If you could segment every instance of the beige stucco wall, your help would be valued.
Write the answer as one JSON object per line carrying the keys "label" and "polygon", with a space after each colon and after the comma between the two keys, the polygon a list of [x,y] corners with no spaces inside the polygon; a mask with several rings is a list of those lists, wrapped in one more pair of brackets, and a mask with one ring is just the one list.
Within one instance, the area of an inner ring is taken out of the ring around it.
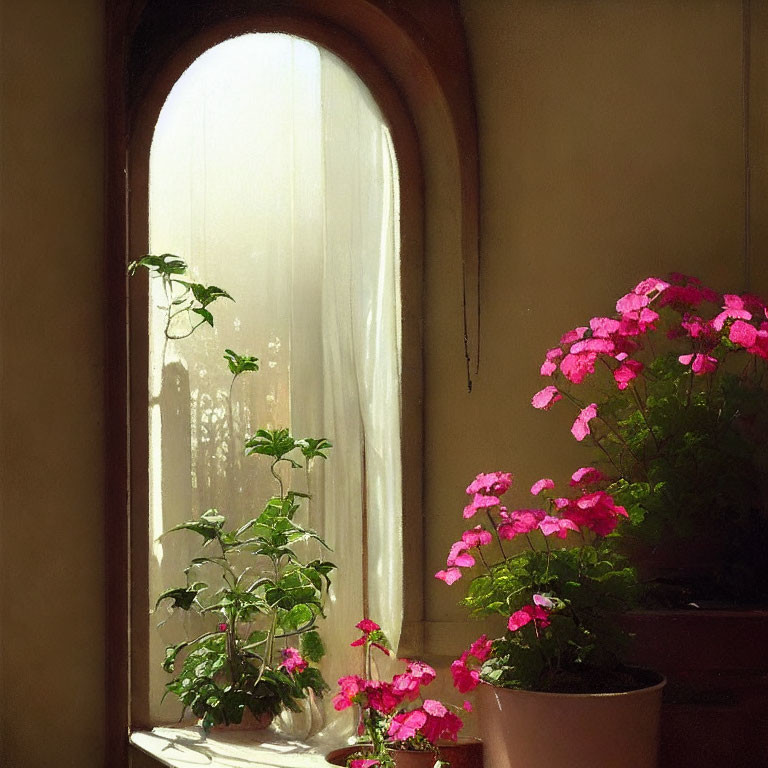
{"label": "beige stucco wall", "polygon": [[[455,229],[431,220],[425,290],[426,430],[425,495],[428,633],[447,651],[446,628],[465,619],[456,592],[431,578],[462,526],[463,485],[478,471],[505,467],[517,473],[523,488],[544,474],[562,477],[580,461],[580,453],[567,438],[567,421],[528,407],[542,351],[579,319],[610,309],[613,299],[645,274],[675,269],[693,272],[722,289],[742,289],[741,2],[735,0],[466,0],[462,4],[476,74],[482,168],[483,360],[472,395],[466,394],[461,344],[459,267],[443,259],[455,250],[440,240]],[[2,491],[0,514],[0,736],[0,764],[23,768],[97,768],[102,762],[103,693],[102,426],[102,285],[102,2],[95,0],[2,0],[1,113],[0,342],[0,451]],[[759,249],[765,240],[766,114],[760,100],[768,85],[765,35],[753,36],[755,86],[753,94],[754,189],[753,288],[768,293],[768,274]]]}
{"label": "beige stucco wall", "polygon": [[[616,299],[645,275],[675,270],[696,274],[721,289],[739,290],[742,286],[743,196],[741,97],[741,3],[734,0],[465,0],[462,5],[475,74],[481,157],[482,367],[471,396],[464,390],[460,351],[445,341],[444,328],[457,333],[450,285],[440,279],[442,267],[434,257],[428,266],[426,510],[427,581],[428,633],[435,650],[447,651],[469,633],[444,623],[466,618],[457,601],[463,591],[461,583],[449,588],[429,576],[442,565],[449,547],[462,530],[463,487],[477,472],[504,469],[516,473],[522,490],[542,476],[562,477],[583,463],[584,453],[570,437],[567,407],[541,413],[529,407],[530,396],[542,386],[537,372],[546,349],[566,330],[595,314],[610,312]],[[764,46],[764,38],[755,42],[756,54]]]}
{"label": "beige stucco wall", "polygon": [[104,624],[102,384],[104,303],[102,278],[103,2],[98,0],[3,0],[1,24],[0,91],[0,349],[2,355],[0,381],[0,608],[0,764],[9,768],[93,768],[102,764]]}

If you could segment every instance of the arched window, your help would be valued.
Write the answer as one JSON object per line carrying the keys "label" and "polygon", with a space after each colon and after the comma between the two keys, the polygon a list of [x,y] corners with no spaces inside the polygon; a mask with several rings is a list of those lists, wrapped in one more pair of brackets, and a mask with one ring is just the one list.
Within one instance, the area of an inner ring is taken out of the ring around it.
{"label": "arched window", "polygon": [[[402,619],[402,512],[400,396],[401,349],[399,183],[391,135],[375,101],[355,73],[335,55],[303,39],[276,33],[251,33],[222,42],[203,53],[174,84],[157,119],[151,147],[149,173],[149,247],[152,254],[173,253],[188,261],[195,280],[227,289],[236,301],[218,300],[214,327],[204,324],[189,337],[190,318],[183,312],[168,323],[168,298],[161,280],[149,281],[149,605],[165,590],[184,583],[183,569],[201,552],[195,534],[159,539],[173,527],[215,507],[234,529],[257,515],[276,488],[266,463],[243,455],[243,442],[259,428],[288,428],[294,436],[325,436],[334,443],[329,462],[314,462],[312,476],[294,472],[285,487],[312,494],[309,523],[329,542],[338,569],[321,632],[332,653],[324,663],[325,677],[332,682],[355,666],[354,650],[344,654],[352,628],[363,614],[375,616],[396,644]],[[178,721],[179,705],[171,696],[160,702],[168,676],[159,667],[165,648],[200,634],[194,618],[163,605],[149,617],[149,716],[153,723]],[[228,348],[260,358],[260,371],[233,381],[222,351]]]}
{"label": "arched window", "polygon": [[[126,730],[151,727],[149,671],[158,661],[150,652],[149,596],[157,591],[149,582],[152,559],[159,559],[151,540],[173,509],[151,510],[149,500],[158,487],[156,475],[150,485],[150,411],[158,413],[158,405],[150,400],[150,299],[148,282],[136,277],[126,282],[125,264],[150,251],[150,181],[150,151],[161,111],[175,83],[196,60],[222,42],[251,33],[283,33],[310,41],[326,52],[317,55],[332,61],[331,52],[360,77],[382,114],[397,161],[400,218],[401,358],[402,573],[403,617],[400,650],[412,656],[429,649],[432,635],[442,629],[425,621],[423,552],[424,548],[423,433],[428,388],[422,380],[422,298],[428,289],[422,264],[427,261],[436,275],[455,286],[456,335],[449,342],[455,372],[475,370],[478,349],[477,210],[477,141],[470,72],[461,18],[453,0],[414,4],[409,0],[292,0],[255,5],[241,0],[190,0],[114,0],[107,9],[108,122],[106,291],[110,309],[107,392],[110,419],[106,427],[110,458],[106,489],[107,623],[109,630],[106,658],[109,709],[106,734],[108,765],[124,766],[127,758]],[[372,561],[353,576],[370,582],[367,592],[386,598],[392,585],[382,584]],[[182,387],[191,364],[186,358],[169,380]],[[193,267],[214,281],[213,266],[187,254]],[[238,303],[224,312],[248,306],[248,297],[228,284]],[[253,347],[252,353],[269,362],[269,339],[266,351]],[[341,464],[338,451],[326,467],[329,473]],[[380,536],[368,520],[369,537]],[[210,258],[223,251],[217,242]],[[190,443],[186,464],[192,464]],[[167,248],[181,250],[174,241]],[[247,333],[242,319],[239,333]]]}

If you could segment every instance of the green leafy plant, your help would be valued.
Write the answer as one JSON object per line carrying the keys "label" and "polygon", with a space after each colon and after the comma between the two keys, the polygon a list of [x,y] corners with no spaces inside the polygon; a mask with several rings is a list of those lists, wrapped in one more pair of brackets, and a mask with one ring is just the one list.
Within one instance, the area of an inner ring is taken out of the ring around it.
{"label": "green leafy plant", "polygon": [[[593,488],[597,475],[594,468],[581,468],[571,480],[578,493],[571,497],[548,498],[546,505],[509,510],[501,498],[512,484],[512,474],[500,472],[478,475],[466,490],[473,500],[464,509],[465,519],[481,514],[488,522],[467,530],[451,548],[445,568],[435,576],[450,585],[462,578],[465,568],[474,574],[463,603],[476,618],[499,614],[507,619],[507,633],[493,641],[483,635],[451,665],[455,685],[462,693],[472,690],[481,679],[498,686],[540,691],[594,693],[632,690],[643,685],[623,663],[627,638],[618,618],[633,604],[637,594],[636,573],[610,545],[620,519],[628,513],[607,493]],[[530,489],[535,497],[554,488],[553,480],[544,477]]]}
{"label": "green leafy plant", "polygon": [[752,295],[718,294],[691,277],[674,274],[667,279],[647,278],[617,302],[615,316],[591,318],[587,324],[567,332],[547,354],[540,373],[552,382],[533,397],[533,406],[547,411],[560,400],[574,408],[573,436],[594,449],[594,461],[604,474],[603,484],[627,509],[635,526],[624,540],[625,550],[638,562],[648,582],[647,601],[680,604],[694,601],[764,602],[768,597],[768,508],[768,447],[764,438],[768,428],[768,316],[764,300]]}
{"label": "green leafy plant", "polygon": [[[292,469],[302,468],[297,458],[303,457],[309,487],[309,467],[318,458],[326,459],[332,444],[325,438],[294,439],[288,429],[260,430],[245,443],[245,455],[263,454],[271,458],[270,470],[279,487],[279,495],[271,497],[260,514],[234,529],[227,528],[226,517],[213,508],[163,534],[189,531],[201,537],[201,554],[193,558],[185,570],[186,584],[166,590],[158,597],[156,608],[168,600],[172,608],[197,613],[211,622],[212,628],[195,638],[167,647],[163,668],[174,675],[165,692],[173,694],[202,721],[203,728],[240,723],[246,710],[264,722],[284,709],[298,710],[310,691],[319,696],[328,689],[316,665],[326,653],[317,626],[335,565],[324,559],[303,560],[296,549],[305,542],[314,541],[323,549],[329,549],[317,532],[301,525],[296,519],[301,500],[309,495],[287,489],[276,468],[282,461]],[[147,255],[128,266],[131,276],[142,266],[162,281],[166,299],[164,332],[167,340],[188,338],[203,324],[214,325],[209,306],[219,298],[233,299],[224,289],[180,279],[188,273],[187,263],[173,254]],[[258,358],[226,349],[223,356],[232,375],[227,406],[230,430],[233,434],[232,388],[240,375],[259,371]],[[213,572],[213,582],[203,574]]]}

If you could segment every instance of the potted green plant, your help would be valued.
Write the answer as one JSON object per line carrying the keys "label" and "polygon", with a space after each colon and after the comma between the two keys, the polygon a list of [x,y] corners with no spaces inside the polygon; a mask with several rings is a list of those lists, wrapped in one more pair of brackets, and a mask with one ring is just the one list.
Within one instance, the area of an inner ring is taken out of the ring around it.
{"label": "potted green plant", "polygon": [[623,541],[646,580],[645,603],[678,606],[690,602],[765,603],[768,598],[768,514],[765,501],[768,488],[768,401],[766,367],[768,356],[768,326],[765,301],[753,295],[718,294],[694,278],[676,274],[667,279],[647,278],[617,301],[615,315],[593,317],[585,325],[566,332],[547,354],[540,373],[551,382],[533,396],[532,406],[548,411],[559,400],[574,409],[573,437],[594,447],[593,463],[602,471],[602,484],[627,510],[634,525]]}
{"label": "potted green plant", "polygon": [[768,484],[768,376],[768,313],[764,300],[752,294],[720,294],[691,277],[675,273],[663,279],[648,277],[619,299],[611,316],[596,316],[566,334],[547,352],[540,373],[548,382],[533,398],[533,406],[543,410],[573,408],[573,438],[593,448],[592,457],[601,474],[596,487],[609,491],[627,510],[633,524],[617,542],[637,567],[643,583],[641,599],[645,610],[626,615],[625,628],[636,636],[632,653],[635,660],[662,670],[669,678],[662,722],[662,765],[707,768],[734,762],[729,744],[739,742],[741,765],[758,765],[764,758],[768,668],[761,650],[768,642],[768,508],[765,501]]}
{"label": "potted green plant", "polygon": [[[301,525],[296,517],[307,494],[287,489],[278,468],[287,464],[291,470],[302,467],[297,459],[303,460],[308,477],[312,461],[326,459],[331,443],[324,438],[294,438],[287,429],[260,429],[245,441],[245,454],[266,456],[279,493],[268,500],[261,512],[236,528],[228,528],[226,518],[216,509],[208,509],[197,518],[183,522],[165,533],[189,531],[202,537],[200,552],[185,569],[185,584],[165,590],[157,599],[156,607],[169,600],[172,607],[197,614],[211,627],[194,638],[167,647],[163,668],[174,675],[165,691],[178,697],[184,708],[198,717],[204,730],[219,726],[267,727],[274,717],[287,710],[299,711],[304,700],[321,695],[328,688],[316,666],[326,651],[316,627],[335,565],[327,560],[302,558],[298,549],[311,539],[327,550],[317,532]],[[217,298],[233,299],[224,289],[191,281],[186,263],[174,254],[148,255],[130,265],[130,275],[142,266],[162,282],[165,299],[164,335],[167,341],[187,338],[203,325],[215,325],[210,306]],[[223,357],[232,376],[229,394],[238,376],[258,370],[258,359],[226,348]]]}
{"label": "potted green plant", "polygon": [[[364,655],[364,676],[350,675],[338,679],[339,689],[333,700],[334,708],[339,712],[356,705],[358,709],[358,745],[337,750],[327,756],[328,763],[356,768],[428,768],[450,764],[457,768],[480,768],[482,761],[482,747],[477,741],[469,741],[457,744],[457,735],[463,724],[454,707],[424,696],[423,691],[436,677],[435,669],[421,661],[407,661],[405,670],[388,681],[374,679],[372,673],[372,655],[375,650],[390,656],[390,646],[379,625],[370,619],[364,619],[356,625],[363,635],[350,644],[355,647],[362,647]],[[469,702],[465,702],[464,709],[471,709]]]}
{"label": "potted green plant", "polygon": [[487,765],[497,768],[547,768],[621,765],[625,768],[651,768],[656,765],[661,691],[665,682],[660,675],[628,666],[624,659],[628,643],[619,618],[632,604],[638,588],[634,572],[612,547],[613,533],[626,512],[606,491],[594,489],[595,468],[582,468],[571,478],[575,492],[567,496],[550,496],[555,483],[547,477],[534,484],[530,494],[547,500],[512,510],[503,499],[512,484],[512,474],[499,472],[478,475],[466,490],[472,499],[463,511],[465,520],[481,515],[483,522],[466,531],[451,548],[445,568],[435,575],[450,586],[470,572],[472,577],[463,603],[475,617],[500,614],[507,619],[507,632],[494,641],[482,636],[451,665],[455,684],[462,693],[478,688],[478,711]]}

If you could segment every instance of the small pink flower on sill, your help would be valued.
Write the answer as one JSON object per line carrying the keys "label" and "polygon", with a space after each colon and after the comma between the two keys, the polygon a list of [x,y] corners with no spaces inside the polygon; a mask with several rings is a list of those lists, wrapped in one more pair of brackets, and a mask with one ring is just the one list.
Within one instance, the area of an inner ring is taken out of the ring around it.
{"label": "small pink flower on sill", "polygon": [[483,494],[489,496],[499,496],[505,494],[511,485],[513,478],[512,473],[497,472],[478,474],[473,482],[466,488],[466,493],[470,495],[477,494]]}
{"label": "small pink flower on sill", "polygon": [[613,376],[619,390],[625,390],[631,381],[636,378],[638,374],[643,368],[643,364],[637,360],[627,359],[617,368],[613,372]]}
{"label": "small pink flower on sill", "polygon": [[442,580],[448,585],[451,585],[461,578],[462,574],[458,567],[451,567],[447,569],[438,571],[435,575],[435,578]]}
{"label": "small pink flower on sill", "polygon": [[561,337],[560,344],[563,345],[571,344],[583,338],[589,328],[586,327],[579,327],[567,332]]}
{"label": "small pink flower on sill", "polygon": [[475,565],[475,560],[473,556],[465,551],[470,547],[462,540],[453,544],[447,559],[447,566],[452,567],[456,566],[461,567],[471,567]]}
{"label": "small pink flower on sill", "polygon": [[427,715],[420,708],[412,711],[400,713],[393,718],[388,731],[388,736],[396,741],[404,741],[415,736],[418,731],[424,726],[427,721]]}
{"label": "small pink flower on sill", "polygon": [[582,441],[587,435],[591,434],[589,425],[589,421],[593,419],[597,416],[597,407],[594,402],[580,411],[571,429],[573,435],[578,442]]}
{"label": "small pink flower on sill", "polygon": [[533,621],[543,628],[550,624],[547,611],[540,607],[535,605],[528,605],[513,613],[508,622],[508,630],[514,632]]}
{"label": "small pink flower on sill", "polygon": [[467,652],[468,656],[472,656],[481,662],[485,661],[490,655],[492,651],[492,641],[487,638],[487,635],[483,634],[482,636],[473,642]]}
{"label": "small pink flower on sill", "polygon": [[462,540],[469,548],[483,546],[490,544],[492,540],[492,535],[489,531],[485,530],[482,526],[478,525],[462,534]]}
{"label": "small pink flower on sill", "polygon": [[553,404],[562,399],[562,396],[554,385],[549,385],[538,392],[532,397],[531,404],[537,409],[549,410]]}
{"label": "small pink flower on sill", "polygon": [[473,707],[471,702],[467,700],[464,700],[462,705],[464,710],[468,712],[472,712],[473,711]]}
{"label": "small pink flower on sill", "polygon": [[583,487],[591,485],[601,481],[605,479],[605,475],[599,470],[593,467],[581,467],[575,471],[571,477],[570,485],[574,487],[581,486]]}
{"label": "small pink flower on sill", "polygon": [[302,656],[298,649],[291,647],[286,647],[282,652],[283,661],[279,666],[290,673],[300,673],[308,667],[308,663]]}
{"label": "small pink flower on sill", "polygon": [[486,509],[500,504],[500,499],[496,496],[477,493],[470,504],[466,505],[463,511],[463,516],[466,520],[472,517],[481,509]]}
{"label": "small pink flower on sill", "polygon": [[560,518],[552,516],[546,516],[539,525],[539,528],[546,537],[556,533],[558,538],[565,539],[569,530],[578,531],[578,526],[571,520],[567,518]]}
{"label": "small pink flower on sill", "polygon": [[709,355],[698,353],[696,354],[682,355],[678,357],[679,362],[684,365],[691,365],[692,372],[696,375],[702,375],[716,371],[718,364],[717,359]]}
{"label": "small pink flower on sill", "polygon": [[451,672],[454,685],[460,693],[466,693],[476,688],[479,683],[479,671],[467,668],[466,661],[469,653],[465,651],[459,659],[453,661],[451,665]]}
{"label": "small pink flower on sill", "polygon": [[218,624],[218,630],[219,632],[223,632],[227,631],[228,627],[227,623],[222,622]]}
{"label": "small pink flower on sill", "polygon": [[542,478],[535,483],[531,486],[530,493],[535,496],[542,492],[544,490],[549,490],[554,488],[554,481],[549,478]]}
{"label": "small pink flower on sill", "polygon": [[369,619],[365,618],[356,624],[356,628],[359,629],[367,635],[374,631],[382,629],[379,624]]}
{"label": "small pink flower on sill", "polygon": [[365,759],[360,758],[350,761],[350,768],[373,768],[380,765],[380,761],[375,759]]}
{"label": "small pink flower on sill", "polygon": [[334,707],[337,711],[343,711],[355,703],[354,699],[363,692],[365,687],[365,681],[359,677],[354,675],[339,678],[338,683],[340,690],[333,698],[332,702]]}

